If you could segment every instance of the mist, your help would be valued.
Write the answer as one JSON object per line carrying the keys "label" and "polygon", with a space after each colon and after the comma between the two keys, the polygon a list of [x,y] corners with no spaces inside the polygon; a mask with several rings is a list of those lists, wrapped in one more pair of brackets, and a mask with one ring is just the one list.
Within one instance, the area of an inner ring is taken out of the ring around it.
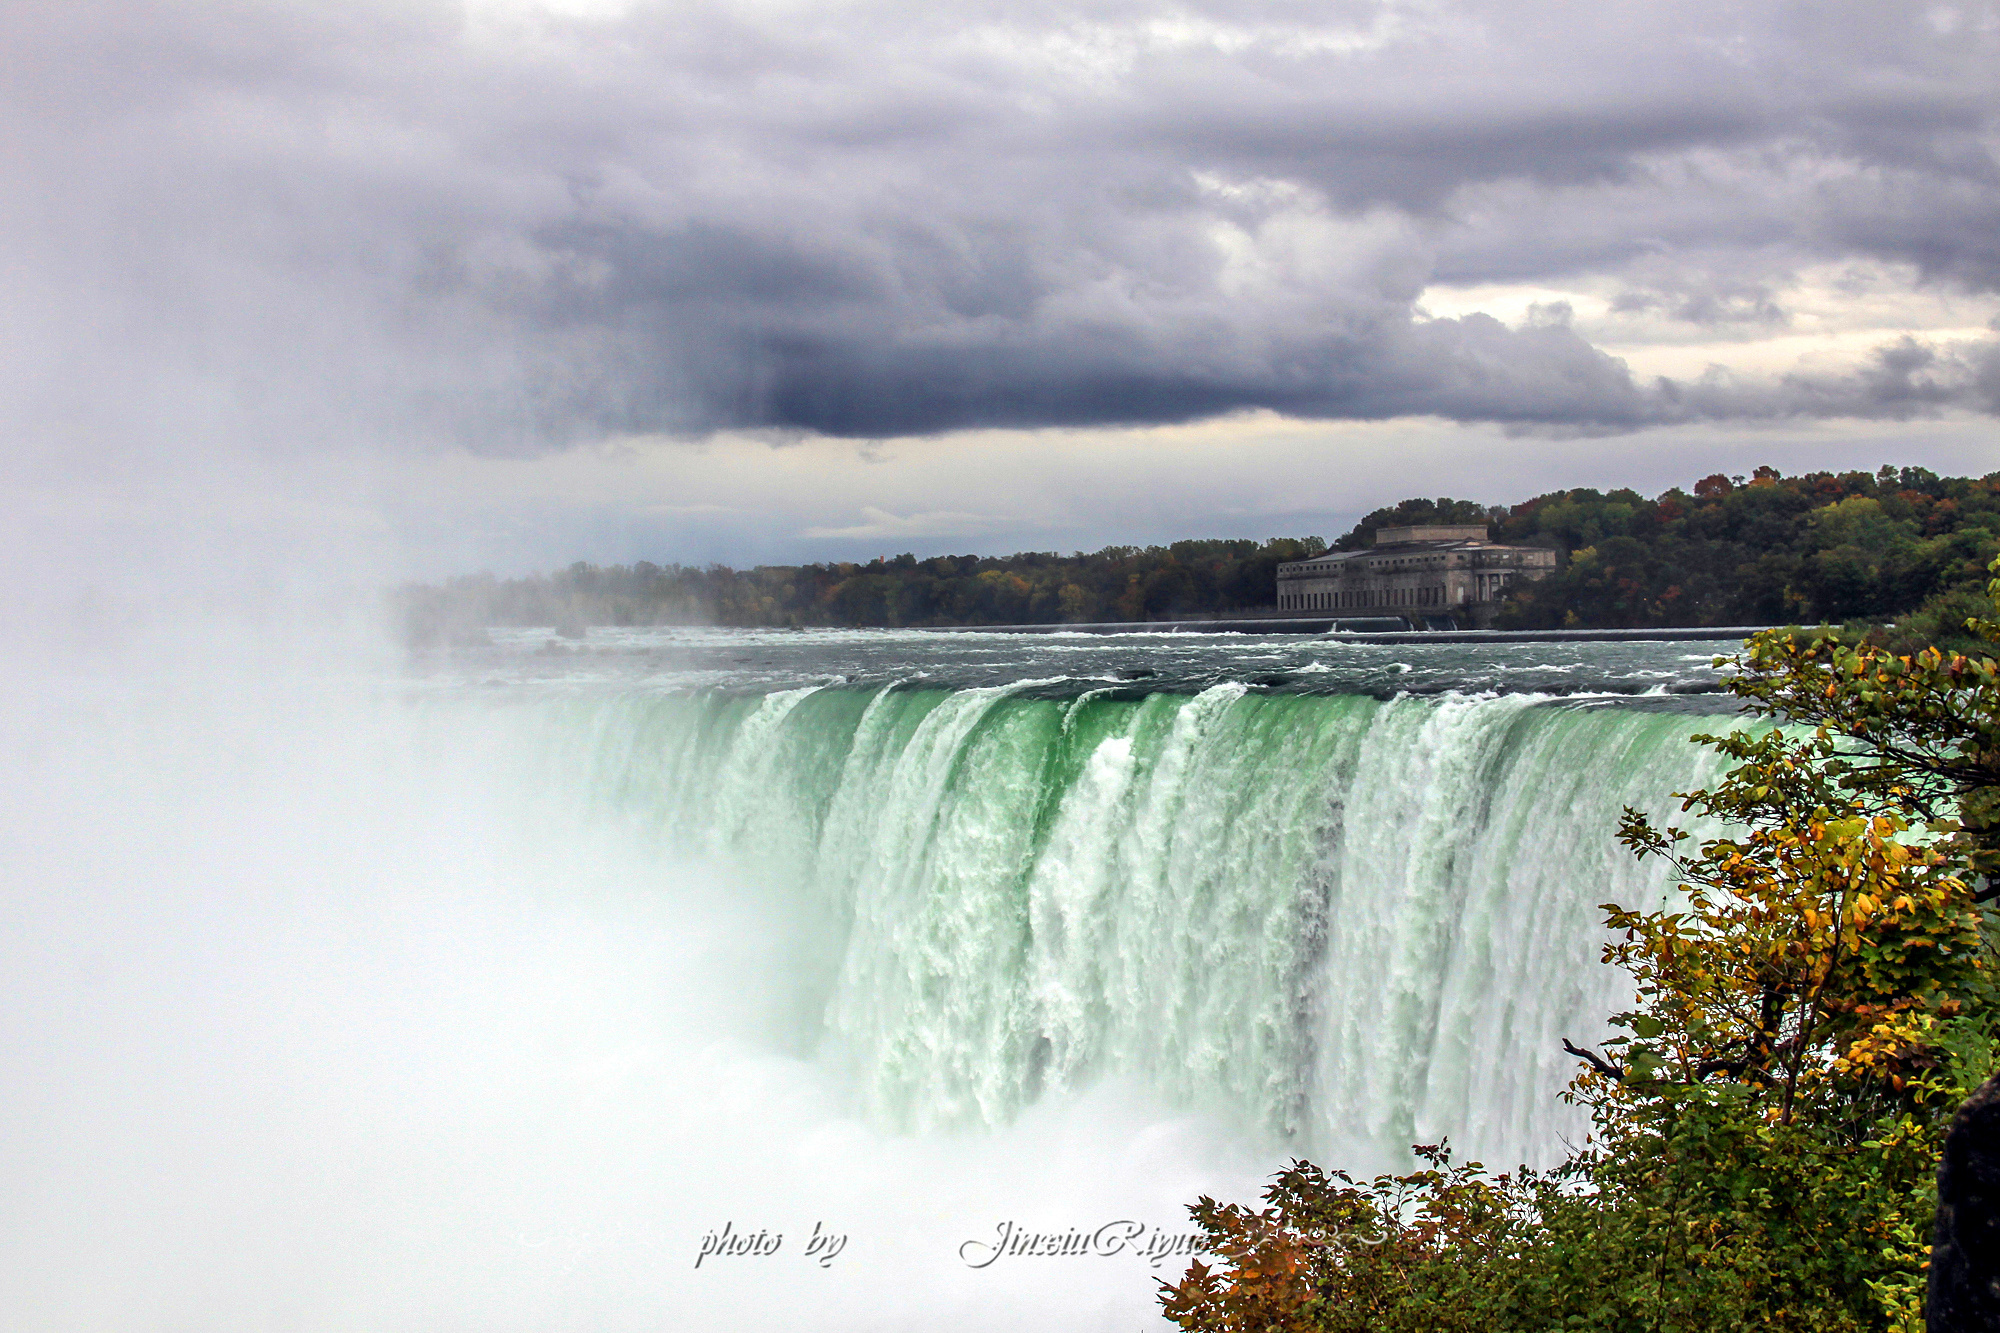
{"label": "mist", "polygon": [[[1249,1189],[1269,1162],[1235,1130],[1113,1085],[1039,1106],[1006,1130],[912,1138],[868,1122],[833,1067],[811,1055],[824,975],[807,918],[757,883],[670,855],[640,827],[588,817],[503,722],[425,703],[377,675],[333,672],[266,679],[98,681],[45,691],[10,727],[7,909],[0,986],[6,1250],[0,1296],[16,1329],[245,1328],[935,1328],[1013,1328],[1060,1315],[1062,1327],[1127,1329],[1147,1317],[1155,1271],[1130,1256],[967,1267],[956,1250],[1005,1221],[1087,1229],[1127,1217],[1174,1229],[1197,1192]],[[702,1237],[723,1227],[784,1233],[777,1256],[698,1259]],[[848,1239],[825,1268],[803,1254],[815,1226]]]}

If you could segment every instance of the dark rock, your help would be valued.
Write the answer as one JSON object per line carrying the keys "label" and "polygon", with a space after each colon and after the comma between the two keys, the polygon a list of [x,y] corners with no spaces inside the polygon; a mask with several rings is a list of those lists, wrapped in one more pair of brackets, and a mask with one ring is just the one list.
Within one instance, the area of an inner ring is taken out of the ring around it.
{"label": "dark rock", "polygon": [[1927,1303],[1927,1326],[1931,1333],[1985,1333],[2000,1329],[2000,1075],[1983,1084],[1958,1111],[1947,1134],[1939,1174],[1939,1204],[1934,1228]]}

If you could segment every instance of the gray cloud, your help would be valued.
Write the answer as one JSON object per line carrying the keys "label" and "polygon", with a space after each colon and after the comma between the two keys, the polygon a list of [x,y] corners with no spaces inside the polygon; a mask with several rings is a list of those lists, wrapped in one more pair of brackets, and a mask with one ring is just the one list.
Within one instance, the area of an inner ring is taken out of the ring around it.
{"label": "gray cloud", "polygon": [[1991,3],[1922,10],[1889,5],[1008,5],[933,11],[892,6],[639,5],[610,17],[569,17],[495,5],[131,5],[18,6],[0,23],[21,72],[0,91],[15,190],[0,212],[18,310],[3,389],[17,431],[61,451],[63,431],[213,423],[304,448],[335,438],[449,439],[514,453],[606,431],[766,427],[868,437],[975,427],[1172,422],[1254,407],[1332,419],[1420,415],[1587,433],[1699,420],[1994,411],[1992,345],[1932,346],[1887,334],[1874,361],[1846,374],[1642,379],[1560,320],[1426,319],[1414,305],[1429,283],[1611,281],[1624,314],[1708,325],[1784,326],[1782,282],[1805,266],[1850,258],[1912,265],[1920,281],[1966,292],[2000,292],[2000,170],[1994,156],[2000,22]]}

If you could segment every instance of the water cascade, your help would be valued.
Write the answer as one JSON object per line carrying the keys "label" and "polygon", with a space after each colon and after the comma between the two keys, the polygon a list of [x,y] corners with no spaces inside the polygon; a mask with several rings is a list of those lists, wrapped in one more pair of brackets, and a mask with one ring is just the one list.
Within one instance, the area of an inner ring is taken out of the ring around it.
{"label": "water cascade", "polygon": [[1706,777],[1704,753],[1686,742],[1700,721],[1685,714],[1524,697],[1301,695],[1227,684],[1190,694],[1104,690],[1057,698],[1031,682],[1001,688],[642,692],[499,705],[529,710],[549,778],[771,888],[812,926],[819,960],[801,1041],[844,1071],[865,1115],[887,1128],[913,1131],[1003,1125],[1044,1094],[1112,1075],[1139,1082],[1172,1103],[1225,1116],[1276,1145],[1370,1163],[1396,1162],[1412,1142],[1450,1141],[1490,1162],[1552,1161],[1584,1125],[1555,1095],[1571,1072],[1561,1038],[1594,1039],[1621,998],[1619,976],[1599,963],[1601,902],[1655,899],[1665,887],[1657,868],[1638,866],[1611,838],[1622,805],[1671,812],[1670,794]]}

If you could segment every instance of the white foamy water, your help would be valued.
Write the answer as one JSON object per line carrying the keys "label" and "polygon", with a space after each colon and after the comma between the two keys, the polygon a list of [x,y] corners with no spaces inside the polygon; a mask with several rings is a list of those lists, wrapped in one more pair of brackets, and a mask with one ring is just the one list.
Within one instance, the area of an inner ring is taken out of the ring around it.
{"label": "white foamy water", "polygon": [[[1570,1072],[1559,1039],[1595,1037],[1620,988],[1598,964],[1598,903],[1661,891],[1610,838],[1621,804],[1658,808],[1703,774],[1688,703],[1563,699],[1494,689],[1494,663],[1459,662],[1476,692],[1450,690],[1451,665],[1399,647],[1392,661],[1438,688],[1399,696],[1308,641],[1269,644],[1095,644],[1083,670],[1054,668],[1043,644],[961,643],[928,658],[918,636],[852,637],[828,651],[773,635],[772,659],[724,665],[691,685],[687,655],[634,671],[525,644],[409,681],[245,676],[228,687],[50,689],[13,712],[0,1046],[8,1077],[0,1210],[12,1252],[0,1298],[16,1328],[587,1329],[1127,1329],[1152,1325],[1154,1268],[1128,1254],[965,1261],[1000,1225],[1086,1231],[1125,1219],[1174,1232],[1197,1193],[1247,1199],[1292,1154],[1368,1171],[1442,1136],[1487,1161],[1553,1160],[1581,1126],[1553,1097]],[[1668,645],[1566,674],[1584,695],[1663,669],[1700,684]],[[774,1254],[696,1257],[723,1228],[785,1236]]]}

